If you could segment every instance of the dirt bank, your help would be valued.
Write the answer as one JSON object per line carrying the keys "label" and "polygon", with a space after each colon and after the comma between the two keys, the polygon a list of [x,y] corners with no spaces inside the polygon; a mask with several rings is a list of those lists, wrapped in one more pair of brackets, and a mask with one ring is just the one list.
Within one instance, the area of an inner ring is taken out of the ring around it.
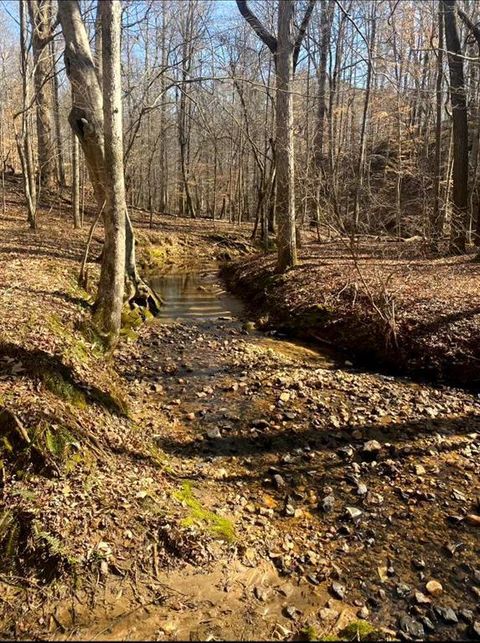
{"label": "dirt bank", "polygon": [[300,265],[283,276],[275,274],[275,260],[272,255],[251,257],[225,266],[224,272],[229,288],[247,301],[250,309],[262,328],[278,330],[342,350],[346,359],[374,368],[382,368],[394,373],[418,376],[434,381],[455,384],[480,390],[480,264],[473,261],[471,256],[433,259],[424,256],[418,243],[381,243],[363,240],[354,259],[343,243],[307,243],[301,252]]}

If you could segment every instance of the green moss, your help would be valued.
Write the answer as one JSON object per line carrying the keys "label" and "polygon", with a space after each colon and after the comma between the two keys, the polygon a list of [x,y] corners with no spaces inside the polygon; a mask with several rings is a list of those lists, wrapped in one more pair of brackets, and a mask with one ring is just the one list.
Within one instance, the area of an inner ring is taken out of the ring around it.
{"label": "green moss", "polygon": [[66,459],[70,452],[72,445],[77,445],[75,440],[68,430],[63,427],[59,427],[47,426],[44,435],[46,449],[54,456],[62,460]]}
{"label": "green moss", "polygon": [[300,640],[313,641],[317,641],[321,640],[320,636],[316,629],[313,626],[309,625],[311,626],[307,626],[299,632],[299,634]]}
{"label": "green moss", "polygon": [[186,527],[195,525],[203,527],[211,534],[228,542],[235,541],[235,534],[234,527],[231,521],[209,510],[205,509],[193,494],[190,483],[184,482],[181,489],[173,494],[175,498],[189,509],[189,515],[182,521],[182,525]]}
{"label": "green moss", "polygon": [[366,621],[362,620],[354,621],[341,630],[339,634],[342,640],[355,641],[373,641],[382,639],[381,633],[372,625]]}
{"label": "green moss", "polygon": [[53,372],[47,372],[42,374],[42,380],[45,386],[54,394],[75,406],[75,407],[83,409],[87,407],[87,403],[84,393],[73,384],[62,377],[59,373]]}
{"label": "green moss", "polygon": [[149,453],[152,458],[162,471],[172,474],[175,472],[169,463],[168,456],[160,449],[155,445],[151,445],[149,448]]}

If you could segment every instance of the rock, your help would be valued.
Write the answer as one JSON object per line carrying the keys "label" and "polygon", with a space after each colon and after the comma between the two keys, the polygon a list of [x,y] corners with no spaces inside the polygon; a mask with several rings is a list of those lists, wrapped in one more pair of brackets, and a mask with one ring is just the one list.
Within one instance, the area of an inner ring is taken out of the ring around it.
{"label": "rock", "polygon": [[418,570],[424,570],[426,566],[425,561],[422,559],[413,559],[412,562],[413,567]]}
{"label": "rock", "polygon": [[297,616],[301,613],[295,606],[286,606],[284,610],[284,615],[293,620],[295,620]]}
{"label": "rock", "polygon": [[347,446],[341,447],[337,450],[337,454],[343,457],[349,458],[353,457],[353,456],[355,452],[353,448],[349,445]]}
{"label": "rock", "polygon": [[359,482],[357,488],[357,495],[363,496],[367,494],[368,490],[367,486],[363,483]]}
{"label": "rock", "polygon": [[206,433],[208,438],[211,439],[218,439],[222,437],[220,429],[217,427],[213,427],[215,428],[208,429]]}
{"label": "rock", "polygon": [[467,523],[471,525],[476,527],[480,527],[480,515],[472,514],[468,514],[465,519]]}
{"label": "rock", "polygon": [[251,425],[253,428],[260,429],[264,429],[269,427],[269,423],[267,420],[263,419],[257,419],[252,421]]}
{"label": "rock", "polygon": [[480,640],[480,621],[476,621],[470,626],[469,631],[469,635],[475,640]]}
{"label": "rock", "polygon": [[254,595],[257,599],[261,601],[265,601],[267,597],[267,593],[266,592],[263,588],[256,586],[253,591]]}
{"label": "rock", "polygon": [[360,619],[364,620],[368,619],[370,613],[367,607],[365,606],[364,606],[358,611],[357,615]]}
{"label": "rock", "polygon": [[399,622],[400,630],[404,633],[411,636],[416,639],[420,639],[424,638],[425,634],[423,625],[411,617],[405,614],[400,617]]}
{"label": "rock", "polygon": [[428,581],[426,585],[426,589],[429,594],[433,596],[437,596],[441,594],[443,591],[443,587],[440,582],[437,581],[432,579],[433,580]]}
{"label": "rock", "polygon": [[398,583],[396,586],[396,592],[399,597],[407,597],[411,590],[410,586],[404,583]]}
{"label": "rock", "polygon": [[273,476],[273,480],[276,487],[278,489],[284,488],[286,485],[285,481],[281,475],[280,474],[276,474]]}
{"label": "rock", "polygon": [[422,616],[421,620],[423,624],[426,629],[433,632],[435,630],[435,626],[431,620],[426,616]]}
{"label": "rock", "polygon": [[416,603],[420,605],[428,604],[431,603],[431,599],[420,591],[416,591],[414,595]]}
{"label": "rock", "polygon": [[463,609],[459,611],[459,616],[467,623],[472,623],[474,619],[474,614],[472,610],[468,609]]}
{"label": "rock", "polygon": [[335,499],[333,495],[330,494],[321,500],[321,508],[324,512],[328,512],[332,511],[333,508],[335,503]]}
{"label": "rock", "polygon": [[285,516],[290,517],[296,516],[295,515],[295,509],[293,505],[289,503],[286,503],[284,508],[284,512]]}
{"label": "rock", "polygon": [[362,452],[368,454],[372,454],[374,455],[381,451],[382,447],[380,443],[378,441],[374,440],[370,440],[370,441],[365,442],[362,449]]}
{"label": "rock", "polygon": [[319,618],[323,621],[332,621],[336,619],[339,615],[339,612],[336,610],[331,608],[325,607],[319,611]]}
{"label": "rock", "polygon": [[342,601],[345,597],[345,588],[342,584],[335,581],[334,581],[331,586],[331,591],[334,596]]}
{"label": "rock", "polygon": [[189,421],[193,421],[195,418],[195,413],[193,412],[189,412],[191,413],[188,413],[186,417]]}
{"label": "rock", "polygon": [[452,624],[458,624],[458,618],[455,611],[451,608],[447,607],[435,606],[434,610],[444,621],[445,623]]}
{"label": "rock", "polygon": [[349,518],[354,521],[359,520],[359,519],[362,515],[362,511],[356,507],[347,506],[345,510]]}
{"label": "rock", "polygon": [[415,465],[414,466],[414,470],[416,475],[423,475],[427,472],[426,471],[423,465],[417,464]]}

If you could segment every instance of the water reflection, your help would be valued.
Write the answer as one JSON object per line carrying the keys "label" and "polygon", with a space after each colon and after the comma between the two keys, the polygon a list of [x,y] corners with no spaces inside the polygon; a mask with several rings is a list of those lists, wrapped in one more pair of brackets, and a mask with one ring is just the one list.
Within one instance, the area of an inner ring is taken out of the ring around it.
{"label": "water reflection", "polygon": [[158,317],[166,321],[185,320],[190,319],[194,321],[215,320],[221,317],[239,316],[243,308],[240,301],[225,291],[220,281],[216,269],[197,272],[173,273],[153,277],[150,281],[153,288],[161,295],[165,302]]}

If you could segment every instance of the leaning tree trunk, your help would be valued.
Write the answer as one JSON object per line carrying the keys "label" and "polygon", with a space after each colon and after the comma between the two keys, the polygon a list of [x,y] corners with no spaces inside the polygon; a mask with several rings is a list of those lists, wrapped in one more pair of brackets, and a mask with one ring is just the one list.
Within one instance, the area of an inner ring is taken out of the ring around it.
{"label": "leaning tree trunk", "polygon": [[451,254],[464,254],[466,247],[468,207],[468,130],[466,96],[462,54],[455,13],[455,0],[442,0],[444,15],[445,37],[448,53],[448,59],[450,75],[450,92],[453,120],[453,151],[454,155],[453,166],[453,212],[451,224],[450,249]]}
{"label": "leaning tree trunk", "polygon": [[[85,158],[99,211],[104,209],[106,199],[105,188],[106,183],[105,170],[103,102],[98,73],[95,66],[86,30],[77,0],[62,0],[58,6],[59,18],[65,41],[65,62],[66,72],[71,82],[73,103],[69,118],[69,122],[79,141]],[[128,299],[148,306],[153,313],[158,311],[159,301],[138,276],[135,261],[135,242],[133,228],[126,212],[126,272],[129,291]]]}
{"label": "leaning tree trunk", "polygon": [[29,0],[28,5],[32,30],[32,45],[34,64],[34,76],[35,100],[37,115],[37,131],[38,157],[40,181],[42,186],[51,189],[55,187],[57,175],[56,170],[56,143],[54,133],[54,114],[51,75],[54,71],[53,60],[50,49],[49,44],[53,37],[53,27],[52,0]]}

